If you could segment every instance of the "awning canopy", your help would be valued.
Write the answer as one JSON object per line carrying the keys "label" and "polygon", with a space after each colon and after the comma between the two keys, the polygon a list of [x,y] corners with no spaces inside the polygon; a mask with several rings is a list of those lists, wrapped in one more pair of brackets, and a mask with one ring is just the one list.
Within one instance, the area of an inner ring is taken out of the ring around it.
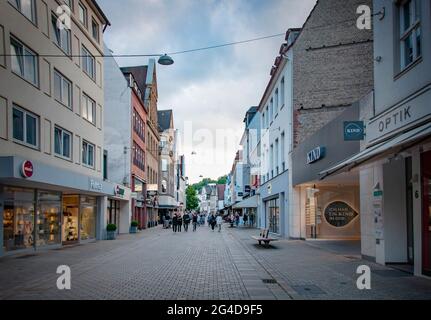
{"label": "awning canopy", "polygon": [[253,196],[233,205],[233,209],[251,208],[257,208],[257,196]]}
{"label": "awning canopy", "polygon": [[338,173],[350,170],[372,159],[390,152],[401,152],[419,140],[425,139],[431,135],[431,124],[427,122],[427,124],[396,136],[391,139],[366,149],[353,156],[334,166],[319,173],[320,179],[324,179],[329,176]]}

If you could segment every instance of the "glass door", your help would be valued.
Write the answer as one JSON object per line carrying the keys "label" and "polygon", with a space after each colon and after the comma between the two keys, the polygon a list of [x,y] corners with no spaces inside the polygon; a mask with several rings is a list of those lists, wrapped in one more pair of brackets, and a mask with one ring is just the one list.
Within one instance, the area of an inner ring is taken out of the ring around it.
{"label": "glass door", "polygon": [[422,239],[423,237],[422,254],[423,274],[431,276],[431,151],[421,154],[422,183],[422,199],[423,203],[422,207],[423,213],[423,219],[422,224],[423,226]]}

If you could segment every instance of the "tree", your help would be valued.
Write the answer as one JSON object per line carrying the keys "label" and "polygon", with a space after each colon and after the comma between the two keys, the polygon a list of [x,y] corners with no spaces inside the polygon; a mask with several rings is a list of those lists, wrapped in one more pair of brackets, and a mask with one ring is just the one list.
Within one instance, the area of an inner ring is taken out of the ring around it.
{"label": "tree", "polygon": [[219,177],[217,183],[218,184],[222,184],[222,185],[226,184],[227,176],[221,176],[223,177]]}
{"label": "tree", "polygon": [[186,190],[186,209],[189,210],[194,210],[198,209],[199,205],[199,202],[195,188],[192,186],[188,186]]}

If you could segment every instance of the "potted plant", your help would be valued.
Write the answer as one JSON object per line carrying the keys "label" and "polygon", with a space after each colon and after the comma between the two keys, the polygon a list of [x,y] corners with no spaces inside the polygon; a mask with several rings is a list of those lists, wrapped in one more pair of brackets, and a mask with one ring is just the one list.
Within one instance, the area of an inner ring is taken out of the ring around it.
{"label": "potted plant", "polygon": [[136,221],[132,221],[131,224],[130,233],[137,233],[137,231],[139,223]]}
{"label": "potted plant", "polygon": [[117,226],[114,224],[108,224],[107,227],[107,240],[115,240],[116,238],[116,234]]}

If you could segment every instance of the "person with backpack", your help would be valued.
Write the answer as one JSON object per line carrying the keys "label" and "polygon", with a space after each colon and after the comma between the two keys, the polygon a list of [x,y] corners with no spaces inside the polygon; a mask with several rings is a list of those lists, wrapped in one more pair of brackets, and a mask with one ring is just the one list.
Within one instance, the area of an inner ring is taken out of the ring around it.
{"label": "person with backpack", "polygon": [[209,225],[210,225],[213,232],[214,232],[214,231],[216,224],[216,219],[214,215],[215,214],[211,214],[208,220],[209,220]]}
{"label": "person with backpack", "polygon": [[184,229],[185,232],[188,232],[188,227],[191,221],[191,219],[189,213],[186,212],[183,217]]}

